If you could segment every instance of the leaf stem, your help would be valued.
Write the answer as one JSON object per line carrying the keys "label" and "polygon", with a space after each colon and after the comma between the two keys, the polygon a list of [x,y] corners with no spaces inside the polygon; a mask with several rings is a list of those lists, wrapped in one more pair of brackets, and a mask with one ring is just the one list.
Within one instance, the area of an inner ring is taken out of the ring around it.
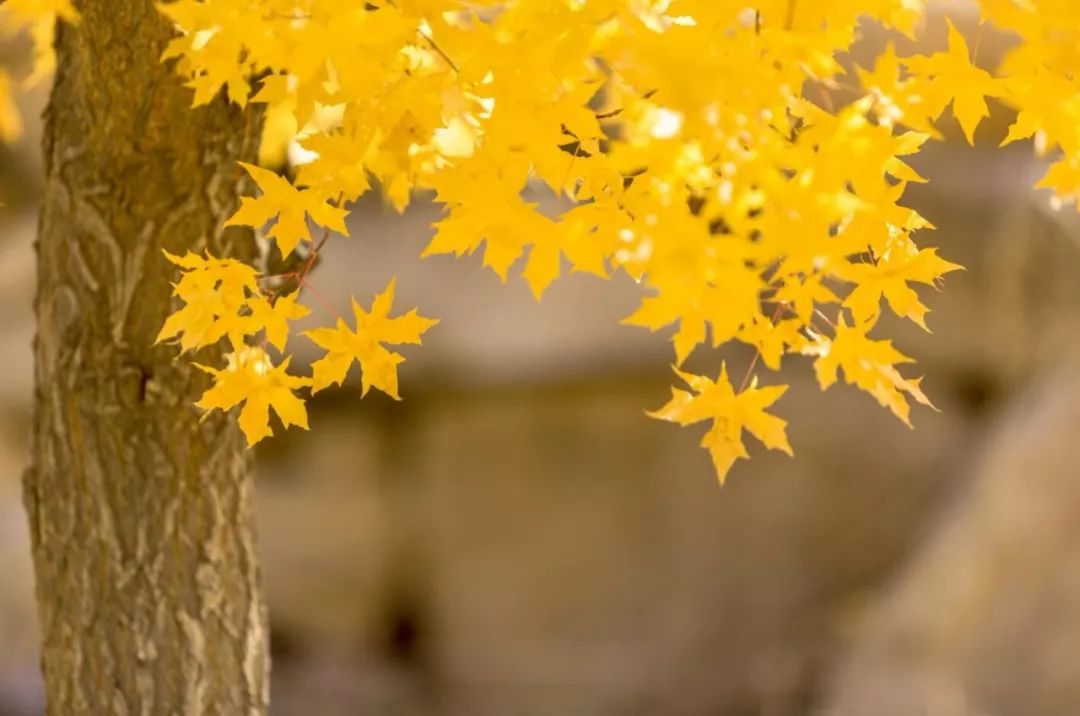
{"label": "leaf stem", "polygon": [[[739,388],[737,392],[742,393],[746,388],[749,383],[753,372],[761,356],[760,346],[756,351],[741,381]],[[770,321],[771,324],[775,324],[786,305],[784,302],[778,302]]]}

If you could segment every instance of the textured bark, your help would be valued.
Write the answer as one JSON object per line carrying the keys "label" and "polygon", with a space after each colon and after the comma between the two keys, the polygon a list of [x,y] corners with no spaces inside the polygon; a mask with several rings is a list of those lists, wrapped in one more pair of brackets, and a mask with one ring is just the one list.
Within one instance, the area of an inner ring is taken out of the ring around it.
{"label": "textured bark", "polygon": [[248,457],[234,422],[218,413],[201,422],[192,404],[207,382],[173,347],[151,345],[169,309],[173,271],[160,252],[210,249],[214,254],[247,257],[254,251],[249,232],[222,228],[244,186],[234,159],[250,158],[257,147],[257,118],[221,102],[193,111],[191,93],[159,58],[171,31],[150,0],[82,0],[80,25],[60,28],[58,73],[46,118],[46,190],[39,230],[35,409],[32,466],[23,488],[31,527],[43,645],[43,666],[50,714],[260,714],[267,710],[267,619],[255,549],[252,484]]}

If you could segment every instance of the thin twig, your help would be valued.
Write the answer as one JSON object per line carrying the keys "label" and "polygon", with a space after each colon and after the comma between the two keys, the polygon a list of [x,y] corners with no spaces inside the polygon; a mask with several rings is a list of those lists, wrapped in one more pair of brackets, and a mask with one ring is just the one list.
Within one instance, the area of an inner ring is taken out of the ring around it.
{"label": "thin twig", "polygon": [[836,324],[825,314],[819,309],[815,307],[814,312],[824,320],[834,331],[836,328]]}
{"label": "thin twig", "polygon": [[419,35],[427,41],[435,52],[445,61],[455,73],[460,74],[460,70],[456,64],[439,46],[430,36],[421,29],[416,30]]}
{"label": "thin twig", "polygon": [[986,23],[980,22],[978,26],[978,30],[971,54],[970,62],[974,66],[977,60],[984,32],[985,24]]}
{"label": "thin twig", "polygon": [[[760,346],[755,352],[755,354],[748,367],[739,386],[738,393],[742,393],[746,388],[749,383],[752,374],[761,356]],[[778,302],[776,308],[770,321],[770,325],[775,325],[786,304],[782,302]]]}
{"label": "thin twig", "polygon": [[[312,251],[301,269],[296,275],[298,286],[298,297],[305,287],[321,302],[327,307],[326,303],[317,290],[307,281],[307,277],[313,269],[320,252],[328,241],[332,233],[330,227],[324,227],[322,235],[318,243],[314,245]],[[339,209],[344,201],[344,193],[340,192],[331,204]],[[340,316],[334,309],[330,308],[330,312],[340,318]]]}
{"label": "thin twig", "polygon": [[317,289],[304,279],[300,279],[299,283],[301,288],[306,288],[312,295],[324,310],[339,319],[343,320],[341,314],[336,311]]}

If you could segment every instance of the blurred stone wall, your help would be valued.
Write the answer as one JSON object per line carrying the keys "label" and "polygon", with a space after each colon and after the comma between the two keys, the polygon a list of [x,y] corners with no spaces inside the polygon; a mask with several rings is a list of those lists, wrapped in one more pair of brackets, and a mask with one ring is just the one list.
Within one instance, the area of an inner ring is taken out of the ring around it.
{"label": "blurred stone wall", "polygon": [[1065,378],[1024,399],[994,431],[976,470],[977,479],[955,497],[926,540],[863,618],[853,646],[837,671],[828,699],[836,716],[871,714],[898,716],[921,713],[943,716],[1026,714],[1068,716],[1080,712],[1080,523],[1080,465],[1075,446],[1080,417],[1080,384]]}

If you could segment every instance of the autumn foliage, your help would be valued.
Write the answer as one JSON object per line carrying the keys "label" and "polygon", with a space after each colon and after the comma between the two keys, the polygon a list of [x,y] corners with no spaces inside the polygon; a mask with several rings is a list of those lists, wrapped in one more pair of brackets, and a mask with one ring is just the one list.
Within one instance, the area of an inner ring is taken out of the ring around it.
{"label": "autumn foliage", "polygon": [[[309,289],[314,256],[331,250],[330,235],[345,235],[349,204],[377,185],[391,205],[403,211],[416,192],[427,192],[445,209],[425,254],[483,254],[483,263],[505,280],[516,264],[538,300],[565,268],[607,278],[624,275],[641,286],[641,305],[625,322],[655,331],[673,325],[674,364],[681,387],[653,416],[681,424],[710,423],[704,440],[722,480],[736,459],[748,457],[744,431],[771,448],[791,453],[783,421],[773,411],[786,386],[761,384],[791,355],[810,356],[822,390],[843,378],[908,422],[911,401],[930,406],[904,355],[876,330],[883,307],[925,329],[927,309],[916,287],[936,286],[956,266],[915,242],[932,223],[902,203],[907,184],[926,181],[908,163],[929,140],[940,139],[947,107],[971,143],[993,97],[1019,112],[1005,142],[1034,138],[1035,149],[1053,160],[1040,184],[1065,201],[1080,193],[1080,77],[1076,76],[1080,6],[1070,0],[980,0],[977,32],[969,40],[949,21],[947,47],[928,54],[899,55],[892,41],[869,67],[854,66],[849,52],[872,25],[911,40],[924,33],[932,15],[924,0],[489,0],[177,0],[160,5],[179,31],[162,60],[175,63],[199,106],[224,92],[232,103],[266,106],[265,154],[291,144],[295,161],[286,173],[243,164],[258,188],[229,222],[261,230],[284,256],[300,250],[299,269],[273,276],[227,257],[175,255],[177,308],[158,337],[190,354],[223,340],[232,344],[226,365],[204,367],[216,382],[197,404],[206,411],[242,405],[239,421],[251,444],[271,434],[270,408],[285,426],[308,427],[303,395],[342,382],[356,361],[364,385],[397,398],[400,355],[386,346],[417,343],[435,322],[412,311],[392,318],[393,282],[367,308],[353,300],[353,318],[302,334],[326,353],[307,368],[290,364],[290,323],[309,312],[298,300]],[[1,13],[5,28],[30,27],[38,41],[36,78],[48,69],[52,17],[78,22],[69,0],[8,0]],[[680,367],[698,345],[752,345],[757,357],[738,371],[722,364],[715,379],[684,373]],[[999,67],[985,67],[977,47],[983,30],[1012,32],[1018,39]],[[540,211],[534,198],[545,191],[557,198],[555,211]],[[16,118],[6,109],[0,131],[11,137]]]}

